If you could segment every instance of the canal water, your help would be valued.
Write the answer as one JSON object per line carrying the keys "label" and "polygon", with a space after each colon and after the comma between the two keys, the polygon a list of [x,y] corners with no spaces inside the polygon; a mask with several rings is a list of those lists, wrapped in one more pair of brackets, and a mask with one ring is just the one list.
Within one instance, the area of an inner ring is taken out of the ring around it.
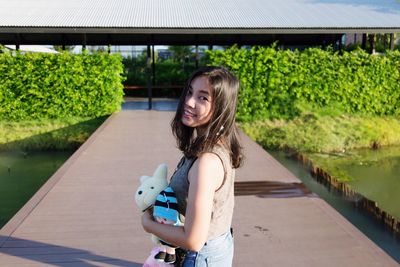
{"label": "canal water", "polygon": [[[272,156],[288,169],[306,185],[310,190],[318,195],[345,217],[349,221],[393,258],[400,263],[400,238],[391,233],[389,229],[370,215],[356,207],[355,203],[357,199],[346,198],[339,192],[333,189],[329,189],[316,181],[302,163],[294,159],[287,157],[283,151],[268,151]],[[357,168],[353,170],[348,165],[349,173],[353,172],[358,173]],[[397,189],[396,198],[399,194],[399,190]],[[394,202],[399,206],[398,201]],[[353,183],[361,183],[356,181]],[[397,171],[398,176],[400,172]],[[398,166],[396,163],[394,166]]]}
{"label": "canal water", "polygon": [[336,166],[355,180],[353,180],[348,182],[353,189],[369,199],[377,202],[380,208],[400,220],[400,146],[376,150],[360,150],[352,156],[352,160],[339,164]]}
{"label": "canal water", "polygon": [[67,159],[72,155],[73,151],[61,151],[32,152],[14,151],[12,152],[0,152],[0,228],[4,226],[14,215],[38,190]]}

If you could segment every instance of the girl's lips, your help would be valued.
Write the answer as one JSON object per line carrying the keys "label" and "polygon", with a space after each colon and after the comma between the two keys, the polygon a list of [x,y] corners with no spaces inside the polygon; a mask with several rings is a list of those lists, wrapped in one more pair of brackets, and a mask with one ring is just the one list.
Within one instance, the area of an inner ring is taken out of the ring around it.
{"label": "girl's lips", "polygon": [[194,117],[197,116],[193,113],[187,110],[184,110],[183,115],[185,117]]}

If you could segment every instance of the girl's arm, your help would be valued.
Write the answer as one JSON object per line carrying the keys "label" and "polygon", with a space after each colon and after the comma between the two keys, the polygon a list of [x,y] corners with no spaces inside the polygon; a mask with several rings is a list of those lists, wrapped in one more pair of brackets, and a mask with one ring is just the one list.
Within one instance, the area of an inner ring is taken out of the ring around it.
{"label": "girl's arm", "polygon": [[207,239],[208,232],[210,223],[213,204],[214,193],[219,188],[223,181],[224,175],[224,171],[222,163],[219,157],[212,153],[203,153],[195,162],[189,171],[188,178],[190,183],[189,188],[187,205],[184,226],[180,227],[162,224],[153,221],[151,214],[146,211],[142,217],[142,224],[145,231],[154,234],[166,242],[194,251],[199,251],[203,246]]}

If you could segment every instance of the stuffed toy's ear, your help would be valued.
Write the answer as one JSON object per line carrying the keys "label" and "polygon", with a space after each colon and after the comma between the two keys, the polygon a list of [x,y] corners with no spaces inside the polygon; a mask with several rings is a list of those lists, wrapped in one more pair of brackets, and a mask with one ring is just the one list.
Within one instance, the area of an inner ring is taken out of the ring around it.
{"label": "stuffed toy's ear", "polygon": [[163,179],[167,179],[167,165],[165,164],[160,164],[155,171],[153,175],[154,178]]}

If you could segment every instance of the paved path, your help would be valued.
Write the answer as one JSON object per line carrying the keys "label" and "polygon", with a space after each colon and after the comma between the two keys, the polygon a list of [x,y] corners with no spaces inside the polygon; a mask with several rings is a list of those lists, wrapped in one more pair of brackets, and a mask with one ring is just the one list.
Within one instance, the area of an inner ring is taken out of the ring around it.
{"label": "paved path", "polygon": [[[41,189],[0,232],[0,266],[141,266],[153,245],[141,228],[139,212],[135,208],[133,197],[140,175],[150,174],[161,161],[167,163],[171,172],[180,157],[168,125],[174,113],[162,111],[125,110],[110,117],[82,147],[59,169]],[[310,195],[287,198],[268,196],[245,195],[236,197],[236,206],[234,218],[235,238],[235,251],[234,266],[397,266],[399,265],[320,198]],[[273,181],[281,183],[300,182],[295,177],[248,137],[243,135],[247,164],[237,172],[237,181]]]}

